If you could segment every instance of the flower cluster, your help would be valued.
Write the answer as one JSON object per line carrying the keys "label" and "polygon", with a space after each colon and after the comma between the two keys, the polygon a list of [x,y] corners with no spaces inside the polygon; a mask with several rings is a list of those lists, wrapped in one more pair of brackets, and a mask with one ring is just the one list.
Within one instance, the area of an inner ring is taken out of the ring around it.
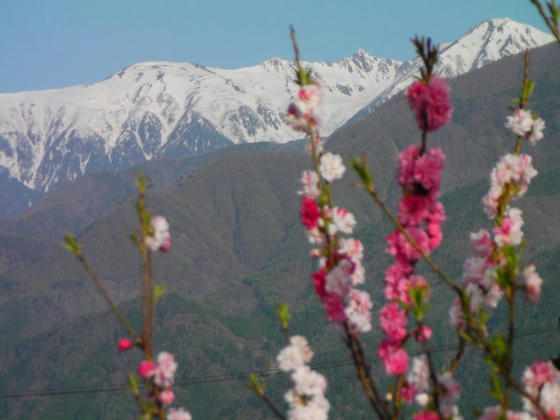
{"label": "flower cluster", "polygon": [[[329,321],[341,323],[347,322],[352,332],[356,334],[371,330],[371,300],[368,293],[354,287],[365,282],[365,271],[362,264],[363,246],[360,241],[352,238],[343,238],[342,234],[352,234],[356,221],[355,216],[346,209],[331,206],[322,186],[342,178],[345,168],[341,156],[330,153],[323,153],[322,147],[312,147],[311,151],[318,162],[317,172],[307,170],[302,173],[301,181],[302,187],[299,193],[302,197],[300,211],[301,222],[306,228],[306,233],[310,242],[319,247],[311,251],[311,255],[319,259],[319,267],[312,277],[316,292],[323,304]],[[300,116],[307,121],[306,127],[317,125],[317,109],[320,93],[317,83],[301,87],[297,102],[289,106],[288,114],[293,107],[306,110]],[[305,126],[292,119],[295,129]],[[312,133],[311,141],[316,142],[316,133]],[[319,142],[314,146],[321,146]]]}
{"label": "flower cluster", "polygon": [[[482,304],[492,307],[496,307],[498,302],[503,296],[503,292],[495,280],[496,270],[496,263],[493,255],[496,245],[488,231],[484,229],[480,229],[477,233],[471,233],[471,245],[474,256],[465,261],[462,282],[468,297],[469,309],[471,313],[475,313],[481,308]],[[449,313],[449,320],[453,328],[465,330],[466,326],[466,320],[461,302],[457,297]]]}
{"label": "flower cluster", "polygon": [[431,75],[427,84],[421,80],[416,81],[406,92],[406,96],[410,107],[414,112],[420,130],[425,131],[434,131],[450,121],[453,109],[449,102],[449,89],[446,83],[446,80],[435,75]]}
{"label": "flower cluster", "polygon": [[482,201],[484,209],[489,218],[497,217],[499,205],[505,197],[505,193],[509,195],[506,199],[519,198],[527,191],[529,184],[534,176],[538,173],[534,168],[532,164],[532,156],[524,154],[519,155],[513,154],[506,154],[500,160],[492,171],[490,178],[491,185],[488,194],[484,196]]}
{"label": "flower cluster", "polygon": [[[560,373],[551,362],[536,361],[534,364],[525,369],[522,380],[527,393],[536,399],[540,405],[552,419],[556,419],[560,418]],[[523,397],[523,403],[525,411],[540,419],[542,415],[529,399]]]}
{"label": "flower cluster", "polygon": [[320,374],[310,369],[308,365],[313,355],[306,338],[302,336],[292,336],[290,339],[290,344],[280,351],[277,357],[277,361],[280,369],[285,372],[291,373],[291,377],[294,387],[285,394],[285,398],[289,405],[288,420],[327,420],[330,404],[324,395],[327,385],[326,379]]}
{"label": "flower cluster", "polygon": [[[143,360],[138,367],[138,373],[143,380],[151,382],[154,387],[158,390],[157,397],[157,402],[163,406],[167,406],[173,403],[175,396],[171,388],[174,382],[174,377],[178,366],[172,354],[167,352],[160,352],[157,357],[157,364],[149,360]],[[174,420],[190,419],[190,414],[182,409],[173,410]]]}
{"label": "flower cluster", "polygon": [[[442,238],[441,224],[445,218],[443,206],[438,200],[442,169],[445,157],[440,149],[432,149],[422,153],[418,146],[412,145],[400,153],[398,181],[403,190],[399,203],[398,219],[405,230],[427,256],[440,245]],[[381,327],[386,337],[381,343],[378,354],[383,361],[387,374],[394,375],[403,374],[408,368],[408,356],[403,344],[409,335],[407,328],[408,318],[404,309],[399,309],[401,305],[412,306],[412,294],[420,293],[426,300],[428,296],[428,285],[423,276],[413,274],[415,265],[421,257],[421,253],[413,247],[403,232],[397,229],[387,237],[387,250],[396,260],[385,272],[385,297],[389,301],[380,312]],[[424,325],[421,330],[415,331],[414,336],[418,341],[429,339],[432,330]]]}
{"label": "flower cluster", "polygon": [[146,236],[145,241],[146,246],[152,251],[154,252],[158,250],[162,252],[168,252],[171,245],[171,237],[169,231],[169,225],[165,217],[161,216],[155,216],[151,221],[152,235]]}
{"label": "flower cluster", "polygon": [[301,131],[309,134],[310,130],[310,126],[316,126],[319,122],[319,107],[321,99],[321,93],[320,86],[316,83],[303,86],[301,86],[296,100],[289,105],[287,112],[288,121],[296,131]]}
{"label": "flower cluster", "polygon": [[[403,398],[410,403],[414,394],[416,403],[421,406],[427,406],[429,401],[429,394],[431,391],[431,387],[429,379],[430,375],[428,363],[425,354],[412,359],[412,367],[407,375],[407,384]],[[438,383],[443,391],[440,395],[440,409],[443,416],[455,420],[463,419],[459,414],[456,404],[459,399],[459,387],[453,378],[450,372],[437,373]],[[426,409],[415,416],[414,420],[423,419],[440,419],[435,412]]]}
{"label": "flower cluster", "polygon": [[543,131],[545,127],[545,122],[540,118],[534,115],[529,111],[522,109],[516,109],[513,115],[507,117],[505,126],[514,133],[527,139],[531,145],[535,145],[543,136]]}

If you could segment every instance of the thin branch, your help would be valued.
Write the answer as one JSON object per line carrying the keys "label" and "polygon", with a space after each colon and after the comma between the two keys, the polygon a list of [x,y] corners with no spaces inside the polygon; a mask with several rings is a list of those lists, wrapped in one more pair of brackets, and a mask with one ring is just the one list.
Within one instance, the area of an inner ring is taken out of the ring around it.
{"label": "thin branch", "polygon": [[452,375],[455,375],[457,371],[459,364],[464,352],[465,348],[465,341],[463,337],[459,336],[459,342],[457,352],[450,366],[450,371]]}
{"label": "thin branch", "polygon": [[539,13],[549,28],[559,44],[560,44],[560,31],[558,27],[558,24],[555,24],[553,20],[549,17],[542,6],[540,2],[540,0],[530,0],[536,7]]}
{"label": "thin branch", "polygon": [[86,259],[82,253],[79,249],[75,254],[77,258],[81,263],[87,273],[96,285],[100,293],[104,298],[114,313],[121,322],[131,336],[140,342],[140,338],[139,336],[132,327],[124,315],[120,311],[114,303],[105,289],[102,284],[98,277],[90,266]]}
{"label": "thin branch", "polygon": [[390,419],[391,417],[387,406],[380,396],[370,374],[370,368],[365,358],[361,342],[353,336],[348,327],[347,323],[342,323],[346,337],[345,341],[351,352],[352,359],[356,368],[356,372],[364,391],[374,410],[380,419]]}

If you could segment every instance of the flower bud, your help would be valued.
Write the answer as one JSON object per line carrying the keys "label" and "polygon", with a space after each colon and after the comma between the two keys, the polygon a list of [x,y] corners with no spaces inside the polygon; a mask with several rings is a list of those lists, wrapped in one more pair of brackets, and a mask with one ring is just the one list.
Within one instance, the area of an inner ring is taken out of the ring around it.
{"label": "flower bud", "polygon": [[123,338],[119,340],[117,344],[118,349],[122,351],[127,350],[129,350],[132,346],[133,344],[131,340],[127,338]]}

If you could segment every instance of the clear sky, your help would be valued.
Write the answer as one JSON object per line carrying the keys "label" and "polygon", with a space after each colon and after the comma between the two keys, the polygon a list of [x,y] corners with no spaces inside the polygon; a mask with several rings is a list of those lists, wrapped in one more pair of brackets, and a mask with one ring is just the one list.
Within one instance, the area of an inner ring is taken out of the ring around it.
{"label": "clear sky", "polygon": [[304,59],[334,61],[349,55],[361,48],[376,56],[398,59],[411,59],[414,53],[408,39],[415,34],[431,36],[437,43],[455,40],[476,24],[491,17],[507,17],[547,30],[528,0],[234,0],[0,0],[0,92],[55,88],[99,81],[131,64],[144,61],[188,61],[214,67],[233,68],[254,65],[274,56],[292,59],[288,30],[290,23],[295,26]]}

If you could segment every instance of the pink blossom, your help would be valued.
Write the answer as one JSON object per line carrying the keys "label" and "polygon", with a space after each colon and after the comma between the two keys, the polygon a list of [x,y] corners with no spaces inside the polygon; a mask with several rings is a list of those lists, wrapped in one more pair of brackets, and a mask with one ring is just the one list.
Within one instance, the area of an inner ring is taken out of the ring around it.
{"label": "pink blossom", "polygon": [[315,291],[318,296],[322,298],[326,295],[326,271],[323,267],[313,273],[312,278],[315,287]]}
{"label": "pink blossom", "polygon": [[351,258],[354,261],[363,259],[363,249],[364,251],[363,244],[359,240],[352,238],[345,239],[344,237],[339,240],[339,253],[344,254]]}
{"label": "pink blossom", "polygon": [[332,211],[332,220],[338,232],[346,233],[347,234],[351,234],[356,224],[356,220],[353,214],[347,210],[342,208],[335,207]]}
{"label": "pink blossom", "polygon": [[482,200],[485,211],[490,218],[496,217],[499,203],[503,194],[503,190],[509,183],[513,183],[517,187],[515,198],[521,197],[527,190],[531,179],[539,173],[533,168],[531,156],[524,154],[520,155],[508,154],[503,156],[492,171],[490,179],[491,186],[489,192]]}
{"label": "pink blossom", "polygon": [[328,320],[331,322],[342,322],[346,321],[346,317],[344,305],[341,296],[334,294],[326,294],[323,298],[323,303],[327,316]]}
{"label": "pink blossom", "polygon": [[518,245],[522,242],[523,234],[521,227],[523,226],[522,211],[517,208],[508,208],[505,213],[501,225],[494,228],[494,239],[498,247],[501,247],[505,245]]}
{"label": "pink blossom", "polygon": [[182,408],[171,408],[168,413],[167,416],[167,420],[192,420],[192,416],[189,412]]}
{"label": "pink blossom", "polygon": [[416,341],[421,342],[425,341],[430,339],[432,335],[432,329],[428,326],[423,325],[422,327],[417,327],[414,331],[414,337]]}
{"label": "pink blossom", "polygon": [[533,114],[529,111],[521,109],[516,109],[514,115],[507,117],[506,128],[508,128],[514,133],[527,139],[531,145],[535,145],[537,141],[543,137],[543,131],[545,127],[545,123],[542,119],[532,115]]}
{"label": "pink blossom", "polygon": [[414,189],[414,185],[416,181],[414,177],[415,161],[420,154],[420,147],[416,145],[410,145],[404,150],[399,154],[398,165],[398,182],[401,187],[406,190],[410,190]]}
{"label": "pink blossom", "polygon": [[507,116],[506,121],[505,127],[509,129],[515,134],[520,136],[524,136],[530,133],[533,123],[533,119],[530,111],[527,111],[523,109],[516,109],[513,116]]}
{"label": "pink blossom", "polygon": [[343,175],[346,169],[343,164],[342,157],[329,152],[322,155],[320,159],[319,170],[321,175],[326,181],[331,182],[338,179],[342,178]]}
{"label": "pink blossom", "polygon": [[429,214],[429,197],[412,195],[402,195],[399,204],[398,218],[403,226],[412,226],[417,225],[428,218]]}
{"label": "pink blossom", "polygon": [[428,391],[430,387],[429,382],[430,375],[428,363],[427,359],[425,355],[421,355],[413,358],[412,361],[412,366],[410,370],[407,375],[407,381],[414,386],[417,392],[424,392]]}
{"label": "pink blossom", "polygon": [[302,189],[297,193],[303,197],[313,199],[317,199],[319,195],[319,191],[318,186],[319,178],[316,172],[308,170],[302,172],[301,180],[300,181],[302,185]]}
{"label": "pink blossom", "polygon": [[443,405],[450,407],[459,400],[459,395],[460,389],[458,385],[449,371],[443,373],[439,373],[437,376],[439,384],[444,387],[445,393],[441,395],[440,400]]}
{"label": "pink blossom", "polygon": [[389,375],[399,375],[404,373],[408,368],[409,357],[405,349],[401,348],[397,343],[393,341],[383,340],[378,351],[379,356],[383,361],[386,373]]}
{"label": "pink blossom", "polygon": [[320,210],[315,199],[309,198],[304,198],[301,203],[300,214],[302,224],[310,230],[316,227],[318,224],[319,219],[321,215]]}
{"label": "pink blossom", "polygon": [[349,301],[345,309],[345,313],[351,327],[354,332],[366,332],[371,330],[371,321],[372,317],[371,313],[372,305],[370,296],[368,292],[355,289],[351,289],[348,297]]}
{"label": "pink blossom", "polygon": [[391,301],[395,300],[410,304],[411,304],[409,292],[409,281],[407,276],[412,270],[412,265],[398,261],[388,268],[385,273],[385,298]]}
{"label": "pink blossom", "polygon": [[[387,249],[388,253],[394,256],[397,260],[405,262],[411,262],[413,263],[417,261],[421,258],[421,254],[411,244],[403,233],[396,229],[392,234],[387,237]],[[428,235],[424,229],[417,227],[410,227],[406,229],[410,236],[424,253],[428,255],[430,254],[430,244]]]}
{"label": "pink blossom", "polygon": [[537,118],[533,120],[532,130],[531,131],[526,137],[530,144],[534,146],[543,136],[543,131],[545,127],[545,122],[541,118]]}
{"label": "pink blossom", "polygon": [[117,344],[118,349],[122,351],[127,350],[131,348],[133,344],[131,340],[127,338],[123,338],[119,340]]}
{"label": "pink blossom", "polygon": [[292,373],[291,377],[295,385],[294,390],[299,395],[313,396],[325,394],[324,393],[327,387],[327,382],[323,375],[311,370],[309,366],[304,365],[299,367]]}
{"label": "pink blossom", "polygon": [[159,393],[158,399],[161,403],[163,405],[168,405],[172,404],[175,398],[175,397],[174,393],[170,390],[169,389],[165,389]]}
{"label": "pink blossom", "polygon": [[287,372],[292,371],[305,364],[310,362],[313,355],[313,353],[309,346],[306,338],[302,336],[292,336],[290,339],[290,344],[281,350],[276,359],[281,370]]}
{"label": "pink blossom", "polygon": [[410,106],[415,112],[417,122],[420,130],[433,131],[450,121],[453,108],[451,106],[449,102],[449,89],[445,80],[437,76],[432,75],[426,86],[423,81],[417,81],[405,92]]}
{"label": "pink blossom", "polygon": [[168,387],[172,385],[174,381],[174,376],[178,365],[177,365],[172,354],[167,352],[160,352],[157,357],[157,364],[154,373],[154,381],[158,386],[163,387]]}
{"label": "pink blossom", "polygon": [[403,340],[407,333],[406,327],[408,320],[405,311],[399,308],[397,303],[393,302],[385,305],[379,313],[379,318],[381,323],[381,327],[384,333],[391,339],[397,341]]}
{"label": "pink blossom", "polygon": [[153,231],[153,235],[146,236],[145,241],[146,246],[152,251],[154,252],[158,250],[162,252],[168,252],[171,244],[171,237],[169,231],[169,225],[165,217],[161,216],[157,216],[151,219],[151,227]]}
{"label": "pink blossom", "polygon": [[537,303],[540,299],[541,292],[541,288],[543,281],[536,271],[535,267],[532,263],[523,270],[523,277],[525,285],[526,291],[526,296],[528,301],[532,303]]}
{"label": "pink blossom", "polygon": [[409,403],[413,403],[412,402],[416,394],[416,391],[413,385],[408,383],[404,385],[403,385],[400,392],[400,397],[404,400]]}
{"label": "pink blossom", "polygon": [[489,232],[485,229],[480,229],[478,232],[470,234],[471,243],[473,250],[474,254],[479,257],[489,257],[492,251],[493,246],[493,242]]}
{"label": "pink blossom", "polygon": [[138,368],[138,372],[141,378],[145,380],[154,375],[156,366],[153,362],[147,360],[143,360],[139,365]]}
{"label": "pink blossom", "polygon": [[288,116],[288,121],[292,127],[295,131],[299,131],[307,133],[309,132],[308,119],[305,118],[304,113],[301,108],[299,104],[291,103],[288,108],[286,112],[287,118]]}
{"label": "pink blossom", "polygon": [[347,294],[352,284],[352,275],[355,265],[350,259],[344,258],[327,274],[325,290],[329,293],[334,293],[342,296]]}
{"label": "pink blossom", "polygon": [[526,368],[523,374],[523,382],[526,386],[531,388],[536,389],[548,382],[553,382],[559,378],[559,374],[557,370],[551,362],[536,361],[534,364]]}
{"label": "pink blossom", "polygon": [[321,92],[320,87],[316,84],[310,84],[301,87],[298,93],[298,99],[302,105],[302,109],[304,110],[304,116],[307,118],[311,118],[316,112],[320,102],[321,98]]}
{"label": "pink blossom", "polygon": [[441,175],[445,158],[445,156],[440,148],[434,148],[427,151],[415,161],[414,176],[415,181],[423,186],[427,190],[439,189],[441,182]]}
{"label": "pink blossom", "polygon": [[457,297],[454,302],[449,311],[449,321],[451,326],[455,329],[459,329],[464,330],[466,327],[466,319],[462,308],[461,301]]}

